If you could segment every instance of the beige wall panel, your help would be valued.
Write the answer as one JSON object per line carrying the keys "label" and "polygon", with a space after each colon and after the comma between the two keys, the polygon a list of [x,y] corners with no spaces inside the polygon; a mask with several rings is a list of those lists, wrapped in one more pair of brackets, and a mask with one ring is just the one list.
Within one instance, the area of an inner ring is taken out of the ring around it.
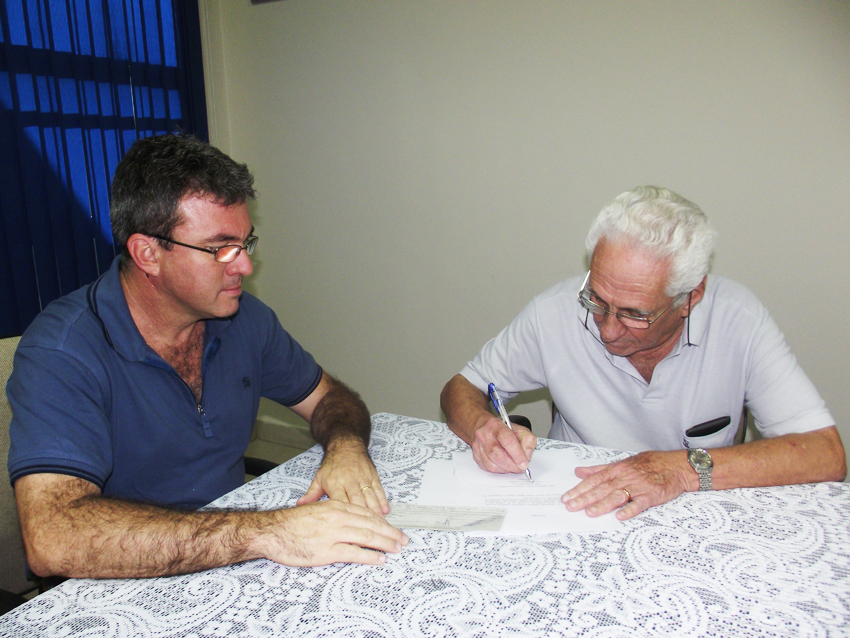
{"label": "beige wall panel", "polygon": [[[359,390],[372,410],[441,419],[438,396],[443,384],[538,291],[584,268],[583,238],[596,211],[621,191],[642,183],[666,185],[703,206],[720,233],[713,272],[743,281],[766,303],[850,442],[850,346],[848,340],[850,274],[850,5],[846,2],[659,2],[287,0],[252,6],[247,0],[202,1],[214,141],[253,169],[261,196],[253,211],[260,239],[252,288],[277,311],[284,325],[332,372]],[[546,407],[538,400],[525,409],[545,433]]]}

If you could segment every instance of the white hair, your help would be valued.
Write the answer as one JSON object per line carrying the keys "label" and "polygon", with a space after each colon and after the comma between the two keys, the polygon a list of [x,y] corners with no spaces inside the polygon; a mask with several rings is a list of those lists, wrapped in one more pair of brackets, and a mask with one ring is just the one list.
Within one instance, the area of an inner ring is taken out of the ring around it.
{"label": "white hair", "polygon": [[611,241],[624,240],[629,241],[637,248],[647,251],[661,259],[670,259],[671,268],[669,280],[666,285],[666,295],[676,297],[697,287],[710,268],[716,233],[709,224],[707,216],[698,206],[668,189],[652,186],[641,186],[619,195],[599,213],[586,239],[587,254],[590,260],[600,238]]}

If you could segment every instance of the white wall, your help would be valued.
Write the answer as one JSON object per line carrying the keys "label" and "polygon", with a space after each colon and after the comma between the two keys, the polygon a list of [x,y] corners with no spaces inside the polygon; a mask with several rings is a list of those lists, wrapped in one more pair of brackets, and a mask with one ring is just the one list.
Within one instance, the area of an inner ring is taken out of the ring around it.
{"label": "white wall", "polygon": [[[441,419],[438,396],[443,384],[538,291],[584,268],[583,238],[595,213],[619,192],[645,182],[667,186],[700,204],[720,231],[714,271],[749,285],[770,309],[804,367],[820,389],[850,444],[849,285],[850,165],[850,3],[764,1],[657,2],[288,0],[253,6],[246,0],[202,0],[212,141],[253,169],[261,196],[253,214],[260,239],[252,288],[278,312],[284,325],[332,372],[359,390],[371,409]],[[545,414],[539,401],[526,410],[541,425]]]}

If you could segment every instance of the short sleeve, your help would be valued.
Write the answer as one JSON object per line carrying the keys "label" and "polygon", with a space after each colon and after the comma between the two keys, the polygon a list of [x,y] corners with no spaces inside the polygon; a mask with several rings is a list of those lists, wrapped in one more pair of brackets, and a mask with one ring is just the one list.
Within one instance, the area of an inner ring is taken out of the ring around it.
{"label": "short sleeve", "polygon": [[13,371],[6,388],[13,414],[10,428],[9,473],[12,484],[23,475],[46,472],[71,475],[88,481],[102,488],[111,471],[112,463],[110,427],[106,412],[108,405],[101,383],[89,368],[76,358],[64,352],[36,346],[19,346],[15,355]]}
{"label": "short sleeve", "polygon": [[323,371],[311,354],[300,345],[282,326],[277,316],[273,310],[255,298],[246,296],[243,302],[243,310],[251,313],[251,321],[243,324],[244,328],[253,332],[246,337],[252,341],[260,340],[262,347],[262,396],[287,406],[296,405],[306,399],[319,384]]}
{"label": "short sleeve", "polygon": [[476,357],[461,370],[460,374],[481,391],[486,393],[489,383],[494,383],[505,400],[510,400],[521,392],[538,389],[546,386],[544,367],[541,355],[537,302],[536,297],[495,337],[486,343]]}
{"label": "short sleeve", "polygon": [[760,306],[762,311],[758,318],[758,324],[753,334],[749,365],[747,371],[745,405],[753,415],[757,428],[766,438],[791,433],[809,432],[836,424],[818,391],[798,363],[779,328],[766,309]]}

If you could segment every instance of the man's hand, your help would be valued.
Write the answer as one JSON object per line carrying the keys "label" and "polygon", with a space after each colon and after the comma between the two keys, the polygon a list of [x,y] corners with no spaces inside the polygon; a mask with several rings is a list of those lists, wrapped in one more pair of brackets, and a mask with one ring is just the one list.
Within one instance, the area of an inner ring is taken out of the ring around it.
{"label": "man's hand", "polygon": [[324,494],[335,500],[366,506],[378,514],[388,514],[390,508],[376,471],[367,451],[371,428],[369,412],[364,402],[355,392],[323,371],[319,385],[305,400],[290,408],[310,423],[312,435],[323,447],[325,454],[322,464],[306,493],[297,501],[299,505],[318,501]]}
{"label": "man's hand", "polygon": [[686,451],[659,452],[652,451],[641,453],[623,460],[610,464],[576,468],[576,475],[584,480],[562,496],[561,500],[569,511],[585,510],[588,516],[595,517],[621,508],[615,515],[620,520],[626,520],[651,507],[670,501],[686,491],[695,480],[696,474],[688,463]]}
{"label": "man's hand", "polygon": [[316,502],[325,494],[331,499],[366,507],[378,514],[387,514],[391,510],[375,468],[369,457],[362,440],[355,437],[337,438],[331,443],[320,468],[316,474],[307,492],[297,501],[298,505]]}
{"label": "man's hand", "polygon": [[264,530],[260,553],[273,561],[290,566],[316,566],[342,562],[376,565],[386,562],[386,557],[382,552],[398,553],[410,541],[406,534],[387,523],[384,518],[368,508],[339,500],[326,500],[289,509],[275,511],[276,520]]}
{"label": "man's hand", "polygon": [[527,428],[519,426],[515,427],[513,431],[507,427],[501,419],[491,416],[473,432],[471,444],[474,459],[479,466],[487,471],[497,473],[520,473],[525,471],[537,444],[537,437]]}
{"label": "man's hand", "polygon": [[498,473],[523,473],[527,467],[537,443],[537,438],[529,429],[519,426],[512,431],[498,418],[489,411],[487,396],[461,375],[455,375],[445,386],[441,394],[441,406],[446,416],[448,427],[472,447],[474,459],[479,466],[487,471]]}

